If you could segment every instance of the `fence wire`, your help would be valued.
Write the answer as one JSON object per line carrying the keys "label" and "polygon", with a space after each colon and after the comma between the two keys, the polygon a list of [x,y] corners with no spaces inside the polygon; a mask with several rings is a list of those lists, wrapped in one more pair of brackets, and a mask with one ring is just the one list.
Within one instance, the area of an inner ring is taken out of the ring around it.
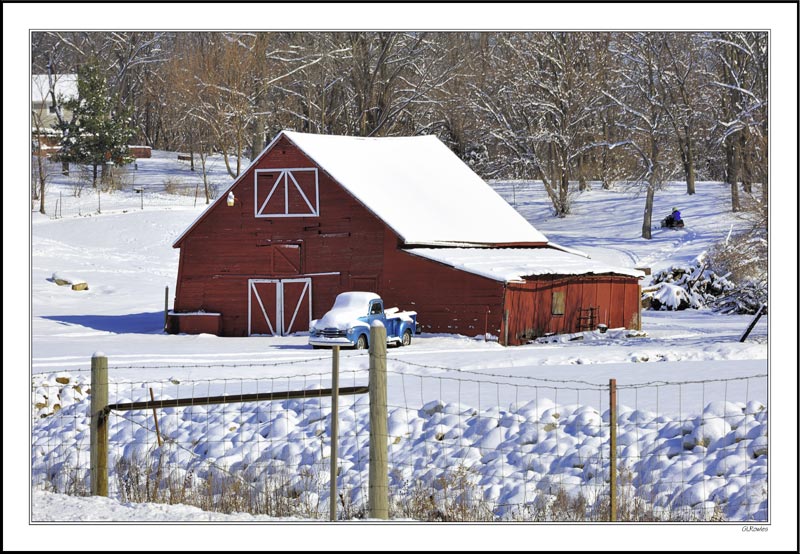
{"label": "fence wire", "polygon": [[[471,372],[389,359],[388,429],[390,517],[430,521],[607,521],[609,517],[610,436],[608,384]],[[195,504],[205,510],[329,519],[331,398],[297,399],[155,409],[109,413],[109,494],[123,501]],[[724,379],[619,384],[617,425],[618,519],[626,521],[764,521],[768,520],[768,409],[765,402],[766,374]],[[32,477],[34,486],[68,494],[89,495],[90,377],[85,371],[33,375],[32,390]],[[257,379],[166,379],[147,382],[114,382],[112,365],[109,403],[137,402],[154,400],[330,388],[330,371]],[[359,519],[367,516],[369,461],[369,395],[340,397],[337,490],[338,519]],[[367,371],[341,370],[340,387],[367,385]]]}

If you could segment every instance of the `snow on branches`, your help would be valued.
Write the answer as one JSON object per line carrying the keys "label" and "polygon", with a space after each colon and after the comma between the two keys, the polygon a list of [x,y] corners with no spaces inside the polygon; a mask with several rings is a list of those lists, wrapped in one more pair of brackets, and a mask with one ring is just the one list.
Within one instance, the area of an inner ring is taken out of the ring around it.
{"label": "snow on branches", "polygon": [[755,280],[750,280],[737,284],[728,279],[730,272],[721,275],[711,268],[708,259],[702,256],[691,264],[671,266],[654,274],[652,278],[652,285],[644,289],[642,297],[643,307],[655,310],[676,310],[709,308],[727,314],[754,314],[761,304],[766,304],[767,293],[766,284]]}

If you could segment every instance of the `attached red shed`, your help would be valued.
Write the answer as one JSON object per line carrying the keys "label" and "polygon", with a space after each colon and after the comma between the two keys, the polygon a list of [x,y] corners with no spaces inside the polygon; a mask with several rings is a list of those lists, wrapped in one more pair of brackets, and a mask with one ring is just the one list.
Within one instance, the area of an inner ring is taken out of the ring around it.
{"label": "attached red shed", "polygon": [[174,309],[167,322],[170,333],[217,332],[223,336],[282,335],[307,331],[310,320],[321,317],[341,291],[360,290],[378,292],[388,304],[418,311],[423,331],[477,335],[489,332],[506,344],[519,344],[534,336],[582,330],[604,322],[611,327],[639,327],[639,271],[605,265],[554,246],[435,137],[362,138],[303,134],[283,130],[218,200],[208,207],[173,245],[181,250]]}

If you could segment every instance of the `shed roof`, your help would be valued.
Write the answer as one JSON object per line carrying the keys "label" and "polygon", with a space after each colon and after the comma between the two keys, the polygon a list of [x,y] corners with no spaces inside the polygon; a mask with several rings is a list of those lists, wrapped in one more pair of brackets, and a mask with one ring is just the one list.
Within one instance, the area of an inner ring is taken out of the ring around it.
{"label": "shed roof", "polygon": [[527,221],[435,136],[365,138],[344,136],[322,135],[283,131],[276,139],[284,135],[400,236],[406,244],[439,244],[480,245],[546,243],[548,239]]}
{"label": "shed roof", "polygon": [[525,276],[556,275],[614,274],[636,277],[643,277],[644,273],[634,269],[611,265],[582,256],[548,247],[548,248],[415,248],[405,250],[412,254],[448,265],[457,269],[483,276],[494,280],[506,282],[523,280]]}

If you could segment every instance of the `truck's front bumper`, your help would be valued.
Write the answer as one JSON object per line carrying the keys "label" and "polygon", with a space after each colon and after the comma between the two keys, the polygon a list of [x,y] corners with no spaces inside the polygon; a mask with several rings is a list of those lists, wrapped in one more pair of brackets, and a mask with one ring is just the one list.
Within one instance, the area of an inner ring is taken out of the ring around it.
{"label": "truck's front bumper", "polygon": [[311,336],[308,343],[313,346],[353,346],[356,344],[354,342],[345,337],[332,337],[328,338],[323,336]]}

